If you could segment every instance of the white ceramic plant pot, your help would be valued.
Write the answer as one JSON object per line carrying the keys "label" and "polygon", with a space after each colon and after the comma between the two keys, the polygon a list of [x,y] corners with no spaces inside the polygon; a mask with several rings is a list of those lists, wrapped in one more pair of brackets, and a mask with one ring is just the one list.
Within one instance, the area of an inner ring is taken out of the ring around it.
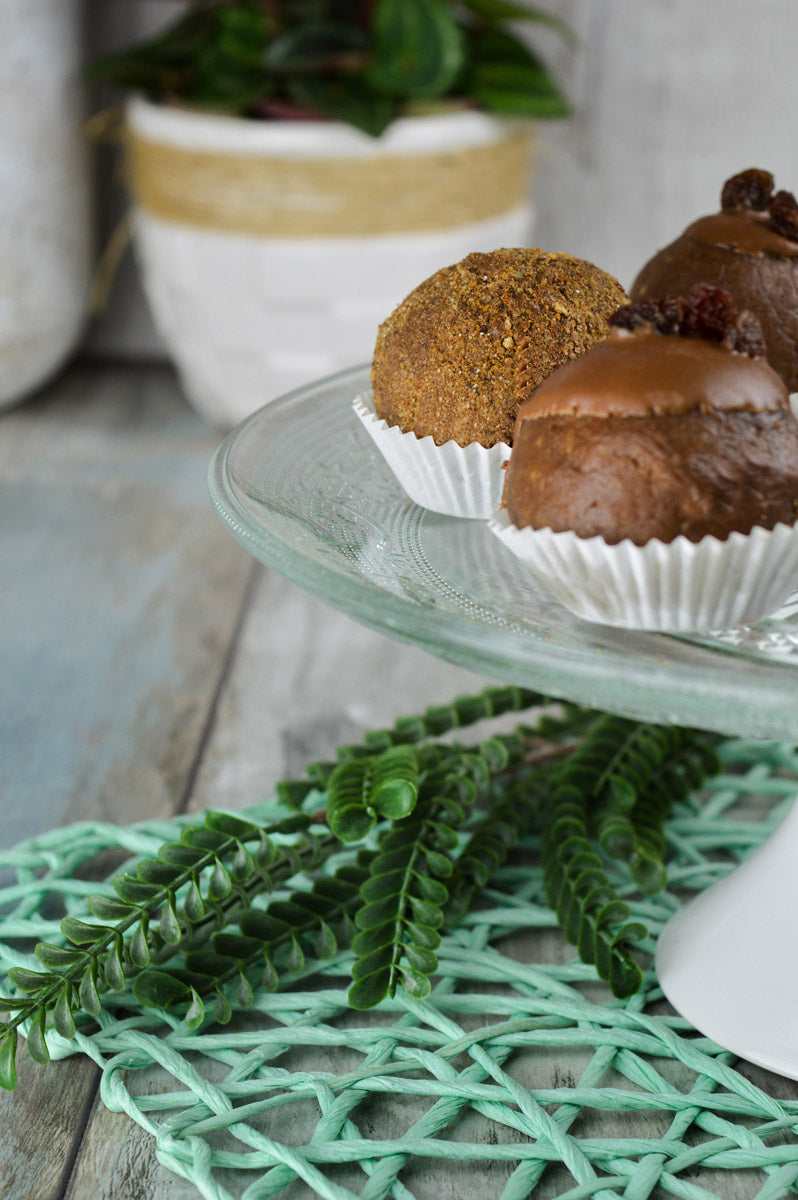
{"label": "white ceramic plant pot", "polygon": [[215,116],[153,104],[137,98],[127,107],[130,180],[135,208],[134,239],[145,289],[157,326],[178,368],[187,397],[210,422],[227,428],[290,388],[371,358],[378,324],[408,292],[431,273],[475,250],[529,244],[532,218],[529,190],[531,126],[467,111],[398,120],[377,140],[348,126],[321,122],[263,122]]}
{"label": "white ceramic plant pot", "polygon": [[83,111],[80,82],[79,6],[77,0],[2,0],[0,7],[0,279],[0,408],[23,399],[58,369],[76,345],[84,326],[91,269],[89,194],[86,147],[82,133]]}

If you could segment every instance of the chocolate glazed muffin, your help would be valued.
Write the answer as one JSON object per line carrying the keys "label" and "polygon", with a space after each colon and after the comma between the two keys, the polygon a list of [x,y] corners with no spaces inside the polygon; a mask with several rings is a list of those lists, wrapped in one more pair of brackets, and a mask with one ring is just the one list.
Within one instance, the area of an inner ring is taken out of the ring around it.
{"label": "chocolate glazed muffin", "polygon": [[793,525],[798,513],[798,428],[784,383],[765,360],[761,327],[752,313],[737,313],[725,291],[697,284],[688,300],[673,298],[624,306],[611,319],[612,333],[606,341],[552,375],[520,409],[504,488],[504,502],[513,525],[573,532],[582,537],[600,536],[612,545],[628,538],[639,546],[655,538],[667,543],[681,535],[696,543],[709,534],[725,540],[732,531],[747,533],[755,526]]}
{"label": "chocolate glazed muffin", "polygon": [[708,282],[721,287],[730,294],[736,307],[752,311],[761,321],[769,363],[783,378],[790,392],[798,390],[798,205],[792,193],[774,190],[774,178],[769,172],[752,168],[727,180],[721,192],[721,212],[697,219],[671,244],[658,252],[642,269],[629,290],[633,302],[666,295],[687,295],[693,283]]}
{"label": "chocolate glazed muffin", "polygon": [[452,439],[462,446],[477,442],[486,447],[510,441],[519,404],[557,367],[578,356],[608,335],[608,316],[628,299],[616,279],[592,264],[571,256],[538,249],[505,249],[471,254],[453,266],[441,269],[414,289],[379,328],[372,366],[373,405],[379,418],[421,438],[429,434],[439,446]]}

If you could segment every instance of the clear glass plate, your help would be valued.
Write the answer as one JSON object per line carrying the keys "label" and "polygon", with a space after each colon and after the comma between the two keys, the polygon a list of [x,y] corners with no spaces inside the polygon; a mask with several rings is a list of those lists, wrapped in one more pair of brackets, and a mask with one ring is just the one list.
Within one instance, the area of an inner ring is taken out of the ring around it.
{"label": "clear glass plate", "polygon": [[789,740],[798,737],[798,595],[775,616],[754,626],[697,637],[630,632],[584,622],[567,611],[533,579],[482,522],[445,517],[423,510],[407,499],[352,410],[353,397],[368,387],[369,369],[363,365],[318,382],[272,402],[239,425],[220,446],[210,466],[210,494],[221,517],[238,541],[256,558],[364,624],[482,674],[595,707],[645,719],[710,728],[728,734]]}

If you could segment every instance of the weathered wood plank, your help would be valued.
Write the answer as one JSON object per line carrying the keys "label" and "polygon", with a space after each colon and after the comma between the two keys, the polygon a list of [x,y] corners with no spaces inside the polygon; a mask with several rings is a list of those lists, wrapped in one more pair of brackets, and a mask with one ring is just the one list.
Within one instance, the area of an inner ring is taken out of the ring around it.
{"label": "weathered wood plank", "polygon": [[23,1050],[18,1053],[18,1092],[11,1094],[0,1091],[0,1195],[6,1200],[60,1200],[97,1085],[98,1069],[87,1058],[77,1058],[50,1064],[46,1067],[36,1066]]}
{"label": "weathered wood plank", "polygon": [[235,664],[220,702],[217,719],[190,803],[192,809],[221,805],[238,808],[257,803],[272,796],[276,782],[282,778],[302,776],[306,765],[315,759],[331,757],[339,743],[361,740],[365,730],[391,724],[397,716],[420,712],[430,704],[443,703],[462,693],[478,691],[490,681],[430,656],[426,652],[365,628],[266,569],[258,577],[255,594],[243,626]]}
{"label": "weathered wood plank", "polygon": [[[207,462],[219,439],[186,407],[169,369],[95,369],[80,366],[54,383],[36,400],[0,415],[0,658],[0,757],[4,806],[1,839],[7,845],[63,822],[96,818],[125,822],[175,811],[188,785],[252,565],[218,522],[206,493]],[[67,1161],[77,1142],[96,1088],[97,1072],[89,1062],[76,1060],[38,1071],[19,1053],[20,1087],[13,1097],[0,1094],[0,1195],[12,1200],[60,1198]]]}
{"label": "weathered wood plank", "polygon": [[[260,571],[189,806],[192,810],[217,806],[241,808],[270,797],[279,778],[302,774],[307,761],[330,756],[340,742],[359,739],[366,728],[392,723],[395,717],[482,687],[488,681],[361,627],[266,569]],[[113,1200],[119,1196],[138,1197],[132,1175],[145,1181],[140,1194],[166,1200],[196,1200],[196,1189],[161,1166],[155,1157],[152,1139],[144,1129],[98,1106],[93,1113],[72,1181],[74,1199]],[[296,1185],[297,1200],[310,1195],[306,1188]]]}
{"label": "weathered wood plank", "polygon": [[207,463],[219,439],[183,403],[170,370],[140,371],[78,369],[50,388],[39,400],[0,416],[0,574],[4,581],[0,596],[0,718],[5,807],[2,840],[6,844],[61,822],[91,817],[125,821],[172,811],[182,795],[252,565],[215,516],[206,491]]}

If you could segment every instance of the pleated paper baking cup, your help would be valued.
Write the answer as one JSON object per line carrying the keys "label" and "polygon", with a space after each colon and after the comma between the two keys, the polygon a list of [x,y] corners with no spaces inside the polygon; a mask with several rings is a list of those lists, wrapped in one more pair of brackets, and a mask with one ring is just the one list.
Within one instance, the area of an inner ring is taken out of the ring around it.
{"label": "pleated paper baking cup", "polygon": [[771,530],[756,526],[749,534],[733,533],[724,541],[709,535],[696,544],[681,536],[668,544],[654,539],[641,548],[628,540],[609,546],[601,537],[581,538],[570,532],[555,533],[550,529],[516,528],[504,509],[489,522],[490,529],[566,607],[585,620],[628,628],[678,632],[720,631],[756,621],[775,612],[798,587],[798,528],[780,523]]}
{"label": "pleated paper baking cup", "polygon": [[355,399],[353,407],[400,484],[411,500],[429,510],[451,516],[476,519],[487,519],[497,511],[501,502],[505,472],[503,465],[509,459],[510,447],[503,442],[487,448],[476,442],[464,447],[451,440],[439,447],[430,435],[420,438],[413,433],[403,433],[398,426],[391,426],[377,416],[369,396],[364,394]]}

